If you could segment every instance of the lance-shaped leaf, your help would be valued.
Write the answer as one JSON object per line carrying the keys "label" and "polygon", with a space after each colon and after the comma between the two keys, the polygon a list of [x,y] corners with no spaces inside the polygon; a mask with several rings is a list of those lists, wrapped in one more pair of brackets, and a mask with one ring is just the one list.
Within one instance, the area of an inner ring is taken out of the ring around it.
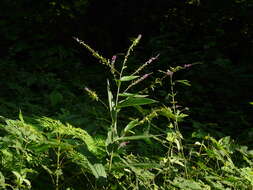
{"label": "lance-shaped leaf", "polygon": [[124,76],[120,78],[120,81],[130,81],[135,79],[139,77],[140,76]]}
{"label": "lance-shaped leaf", "polygon": [[110,84],[108,79],[107,82],[107,87],[108,99],[109,107],[110,111],[112,111],[115,104],[114,105],[113,97],[112,93],[110,89]]}
{"label": "lance-shaped leaf", "polygon": [[171,108],[169,107],[165,107],[160,110],[160,114],[168,118],[168,119],[172,119],[175,120],[176,118],[176,117]]}
{"label": "lance-shaped leaf", "polygon": [[95,163],[93,166],[91,163],[88,163],[91,170],[96,179],[103,178],[107,178],[107,173],[106,175],[105,169],[103,165],[99,163]]}
{"label": "lance-shaped leaf", "polygon": [[156,103],[157,101],[152,99],[140,97],[130,97],[126,98],[127,99],[121,101],[120,103],[119,101],[118,108],[125,107],[133,106],[142,105]]}
{"label": "lance-shaped leaf", "polygon": [[119,96],[126,97],[147,97],[148,95],[132,94],[133,93],[119,93]]}
{"label": "lance-shaped leaf", "polygon": [[151,138],[156,136],[153,135],[138,135],[134,136],[130,136],[124,137],[120,137],[114,140],[117,141],[122,141],[137,140],[146,139]]}
{"label": "lance-shaped leaf", "polygon": [[124,129],[124,133],[128,132],[130,130],[139,124],[139,120],[137,119],[134,120],[129,122],[125,128]]}
{"label": "lance-shaped leaf", "polygon": [[180,83],[187,86],[191,86],[190,82],[187,80],[177,80],[174,82]]}

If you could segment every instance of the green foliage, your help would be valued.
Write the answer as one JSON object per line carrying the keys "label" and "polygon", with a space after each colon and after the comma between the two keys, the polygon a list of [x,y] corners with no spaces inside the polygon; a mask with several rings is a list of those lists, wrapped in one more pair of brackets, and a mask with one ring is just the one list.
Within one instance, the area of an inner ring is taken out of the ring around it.
{"label": "green foliage", "polygon": [[[176,73],[189,67],[185,66],[171,67],[165,71],[159,72],[165,75],[161,78],[163,82],[168,78],[169,88],[167,98],[165,103],[161,105],[158,101],[153,100],[141,91],[136,92],[128,87],[145,79],[140,76],[124,74],[127,64],[128,57],[134,46],[130,46],[123,61],[121,71],[117,71],[109,61],[109,67],[113,76],[112,84],[107,80],[108,103],[104,102],[96,92],[85,87],[85,91],[92,99],[102,103],[108,114],[102,112],[103,122],[99,123],[105,126],[103,131],[97,129],[93,135],[84,129],[49,117],[24,117],[20,111],[18,120],[1,117],[0,130],[0,187],[5,190],[12,189],[20,190],[31,189],[91,189],[152,189],[156,190],[161,189],[187,189],[191,190],[204,189],[251,189],[253,185],[253,156],[252,151],[246,146],[242,146],[233,141],[229,136],[217,139],[200,129],[193,132],[191,137],[185,135],[182,131],[185,119],[189,116],[185,109],[179,106],[177,99],[177,84],[189,86],[189,81],[183,80],[174,80]],[[64,101],[63,95],[56,90],[49,95],[52,106],[56,106]],[[57,117],[65,120],[75,116],[68,112],[63,110]],[[128,112],[133,115],[127,118],[122,116]],[[99,111],[94,112],[98,120]],[[85,122],[88,126],[92,122]]]}
{"label": "green foliage", "polygon": [[[68,167],[71,163],[80,166],[80,171],[84,172],[89,172],[96,177],[106,177],[105,171],[103,167],[99,162],[99,158],[104,156],[105,152],[103,145],[99,139],[93,138],[83,129],[73,127],[69,124],[63,124],[59,121],[45,117],[36,119],[31,118],[27,118],[28,122],[25,122],[21,114],[20,115],[20,120],[13,120],[2,118],[5,124],[1,124],[1,134],[5,136],[1,136],[1,165],[2,171],[1,176],[2,186],[5,184],[17,189],[23,189],[30,188],[31,184],[27,174],[31,173],[36,176],[43,175],[43,170],[45,170],[51,178],[52,182],[56,189],[60,189],[60,177],[64,175],[63,171],[64,167]],[[12,182],[12,177],[10,172],[12,172],[16,178],[16,181]]]}
{"label": "green foliage", "polygon": [[[221,189],[253,189],[252,123],[252,109],[247,102],[251,101],[252,69],[252,34],[251,13],[252,1],[239,0],[225,1],[201,1],[197,0],[164,2],[147,0],[145,4],[141,1],[90,1],[86,0],[66,1],[17,1],[3,0],[0,4],[1,20],[0,75],[1,81],[0,113],[1,117],[0,132],[0,189],[77,189]],[[73,45],[71,37],[75,33],[86,41],[93,42],[106,56],[115,51],[111,44],[117,44],[121,52],[125,47],[124,35],[133,35],[136,31],[145,33],[145,38],[141,47],[137,48],[141,36],[136,37],[124,56],[119,55],[110,60],[101,55],[84,42],[78,40],[87,50],[107,68],[106,72],[93,64],[93,60]],[[132,54],[134,50],[143,57],[159,51],[161,55],[154,56],[140,66],[136,66],[140,60]],[[107,85],[99,78],[108,77],[107,88],[108,101],[104,101],[106,95],[101,89]],[[81,93],[83,88],[94,101],[91,105]],[[40,115],[36,117],[23,117],[20,111],[19,120],[11,119],[16,117],[20,109],[27,115]],[[112,23],[117,23],[111,18],[118,18],[117,29],[111,30]],[[192,68],[187,72],[180,71],[191,67],[195,63],[205,63]],[[98,87],[95,92],[84,86]],[[191,82],[187,80],[175,80],[175,78],[188,78]],[[150,64],[159,58],[159,64]],[[186,109],[182,105],[190,105],[191,109]]]}
{"label": "green foliage", "polygon": [[[109,178],[112,184],[111,189],[119,188],[126,189],[190,189],[194,190],[199,189],[245,189],[252,188],[252,170],[250,168],[253,162],[249,152],[242,153],[239,149],[243,148],[231,141],[229,137],[224,137],[217,141],[216,139],[203,133],[193,133],[192,138],[185,140],[180,130],[179,122],[183,122],[188,115],[184,113],[184,109],[179,109],[178,103],[176,97],[175,85],[178,83],[190,86],[189,80],[174,80],[173,76],[179,71],[190,67],[195,64],[190,64],[182,66],[170,67],[166,72],[160,71],[166,75],[162,79],[169,77],[170,91],[168,95],[167,94],[169,106],[164,105],[161,107],[149,107],[150,110],[144,110],[141,106],[148,104],[158,103],[157,101],[148,98],[140,92],[134,93],[129,93],[129,86],[134,85],[147,78],[134,75],[123,75],[126,68],[129,55],[133,48],[140,41],[140,36],[133,41],[124,58],[119,72],[114,67],[116,56],[113,61],[106,64],[110,69],[114,79],[116,91],[112,93],[109,79],[107,82],[108,106],[104,101],[100,100],[108,109],[109,114],[111,118],[110,128],[108,128],[107,137],[105,143],[105,149],[109,157],[107,161],[108,173]],[[148,143],[141,148],[146,149],[154,148],[156,143],[164,151],[158,157],[154,157],[149,154],[143,154],[141,158],[137,155],[131,153],[132,148],[128,149],[128,144],[132,144],[132,140],[138,141],[143,140]],[[129,107],[138,108],[145,116],[141,119],[136,117],[130,121],[123,128],[119,122],[120,112]],[[164,131],[152,121],[160,117],[166,117],[168,129]],[[96,58],[101,59],[102,64],[105,59],[97,53],[89,46],[81,42]],[[140,126],[144,126],[148,123],[149,129],[142,134],[140,132]],[[160,130],[158,135],[151,134],[150,126]],[[138,81],[129,84],[125,89],[121,90],[123,84],[134,80]],[[133,74],[140,71],[140,66]],[[203,142],[195,141],[196,137]],[[190,141],[195,143],[186,143]],[[233,162],[237,161],[237,165]],[[122,181],[124,175],[124,183]]]}

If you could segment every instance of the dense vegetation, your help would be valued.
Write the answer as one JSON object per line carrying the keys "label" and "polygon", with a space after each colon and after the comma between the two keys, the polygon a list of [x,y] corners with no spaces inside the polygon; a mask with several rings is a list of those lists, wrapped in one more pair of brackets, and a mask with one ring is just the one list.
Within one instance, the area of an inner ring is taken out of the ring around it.
{"label": "dense vegetation", "polygon": [[68,190],[95,189],[141,189],[224,190],[253,190],[253,130],[252,126],[253,104],[252,86],[253,78],[253,22],[253,0],[192,0],[186,1],[140,0],[118,1],[114,0],[102,1],[91,0],[59,1],[1,0],[0,5],[0,80],[0,189],[6,190],[45,189]]}

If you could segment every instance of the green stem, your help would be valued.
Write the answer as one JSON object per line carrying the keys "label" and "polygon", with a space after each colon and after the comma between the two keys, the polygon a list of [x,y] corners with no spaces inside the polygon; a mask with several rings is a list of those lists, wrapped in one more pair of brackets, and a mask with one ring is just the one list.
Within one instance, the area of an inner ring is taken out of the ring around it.
{"label": "green stem", "polygon": [[[170,75],[171,92],[172,101],[172,105],[173,113],[175,116],[174,126],[177,133],[181,134],[179,128],[178,121],[178,117],[177,113],[176,104],[175,96],[176,96],[174,92],[174,88],[173,75]],[[183,144],[180,136],[178,139],[180,146],[180,152],[184,160],[184,166],[186,178],[188,176],[187,165],[186,167],[187,162],[184,154]]]}
{"label": "green stem", "polygon": [[[57,161],[56,174],[56,183],[55,181],[56,190],[59,190],[59,175],[60,177],[59,171],[61,167],[60,160],[61,149],[59,146],[57,149],[57,154],[56,152],[57,157]],[[58,137],[59,145],[60,143],[60,137]]]}
{"label": "green stem", "polygon": [[110,172],[111,170],[113,157],[113,153],[114,151],[112,149],[110,156],[109,169]]}

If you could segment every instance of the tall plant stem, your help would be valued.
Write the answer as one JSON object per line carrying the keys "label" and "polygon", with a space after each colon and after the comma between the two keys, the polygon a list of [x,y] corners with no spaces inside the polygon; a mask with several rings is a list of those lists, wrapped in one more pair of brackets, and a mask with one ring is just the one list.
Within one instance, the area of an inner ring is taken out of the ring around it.
{"label": "tall plant stem", "polygon": [[[178,115],[176,106],[176,102],[175,97],[176,95],[174,91],[174,85],[175,85],[173,81],[173,74],[171,74],[170,77],[170,85],[171,83],[170,87],[172,100],[172,106],[173,114],[176,116],[174,121],[174,125],[176,132],[177,133],[181,134],[180,129],[179,131],[178,119]],[[188,176],[187,165],[186,167],[187,162],[184,154],[184,151],[181,137],[179,137],[178,140],[180,144],[180,152],[184,160],[184,166],[186,178]]]}
{"label": "tall plant stem", "polygon": [[[56,185],[55,189],[58,190],[59,190],[59,175],[60,177],[59,171],[61,167],[60,159],[61,149],[59,146],[57,149],[56,155],[57,157],[57,161],[56,165],[57,163],[56,170],[56,176],[55,187]],[[59,145],[60,143],[60,137],[58,137]]]}
{"label": "tall plant stem", "polygon": [[119,76],[119,81],[118,79],[117,87],[115,103],[115,108],[114,112],[115,112],[113,116],[115,118],[112,118],[113,123],[113,127],[114,135],[117,137],[118,136],[117,131],[117,122],[118,112],[117,107],[119,99],[119,95],[121,87],[121,81],[120,81],[123,75],[123,73],[125,69],[126,67],[127,69],[126,63],[128,59],[128,58],[130,55],[131,51],[133,51],[134,45],[135,47],[138,43],[141,37],[141,35],[139,35],[134,41],[130,47],[129,48],[124,58],[124,61],[123,61]]}

